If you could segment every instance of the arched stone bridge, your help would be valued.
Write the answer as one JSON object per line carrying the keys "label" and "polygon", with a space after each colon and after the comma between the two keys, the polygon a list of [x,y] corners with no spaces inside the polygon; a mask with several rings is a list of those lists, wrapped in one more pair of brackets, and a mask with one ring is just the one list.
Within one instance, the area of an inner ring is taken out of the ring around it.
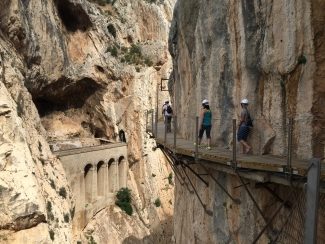
{"label": "arched stone bridge", "polygon": [[74,229],[82,229],[97,212],[109,205],[114,204],[116,193],[121,187],[126,187],[126,181],[128,165],[127,162],[127,143],[112,143],[112,144],[59,151],[53,153],[60,159],[62,163],[72,190],[76,198],[75,214],[74,216],[73,223]]}

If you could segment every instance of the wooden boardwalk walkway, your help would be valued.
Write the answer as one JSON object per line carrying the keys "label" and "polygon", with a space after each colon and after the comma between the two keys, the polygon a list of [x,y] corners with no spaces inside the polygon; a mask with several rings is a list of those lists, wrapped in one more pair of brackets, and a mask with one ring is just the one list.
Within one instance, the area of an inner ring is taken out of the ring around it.
{"label": "wooden boardwalk walkway", "polygon": [[[279,172],[287,166],[287,157],[282,157],[266,155],[256,155],[246,154],[242,155],[237,152],[236,157],[237,165],[242,168],[252,169],[262,171]],[[204,145],[204,147],[198,149],[199,158],[205,160],[221,164],[228,165],[232,160],[234,151],[220,148],[211,147],[211,150],[206,150]],[[195,147],[192,141],[183,139],[179,134],[176,134],[176,152],[180,154],[194,157],[195,153]],[[166,143],[164,143],[164,136],[165,126],[163,122],[159,122],[157,126],[158,132],[156,138],[156,143],[163,145],[169,149],[173,151],[174,149],[174,132],[167,133]],[[304,175],[307,170],[308,162],[307,160],[292,159],[291,162],[292,169],[294,170],[294,174]],[[325,165],[322,163],[322,169],[321,178],[325,177]]]}

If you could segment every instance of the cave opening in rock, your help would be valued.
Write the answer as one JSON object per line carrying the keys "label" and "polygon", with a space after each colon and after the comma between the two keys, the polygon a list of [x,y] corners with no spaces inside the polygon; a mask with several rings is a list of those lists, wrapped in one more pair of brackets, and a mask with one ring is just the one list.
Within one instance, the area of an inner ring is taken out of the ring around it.
{"label": "cave opening in rock", "polygon": [[75,81],[70,79],[66,77],[61,77],[61,78],[53,82],[49,85],[45,87],[40,91],[32,93],[33,100],[36,106],[41,117],[45,116],[52,113],[56,111],[65,111],[72,108],[82,108],[86,102],[88,98],[97,92],[101,87],[97,82],[92,79],[88,78],[84,78],[80,80]]}
{"label": "cave opening in rock", "polygon": [[92,24],[87,14],[80,4],[73,3],[67,0],[56,0],[56,4],[58,12],[58,14],[64,25],[67,30],[68,31],[72,32],[76,32],[78,30],[85,31],[92,26]]}

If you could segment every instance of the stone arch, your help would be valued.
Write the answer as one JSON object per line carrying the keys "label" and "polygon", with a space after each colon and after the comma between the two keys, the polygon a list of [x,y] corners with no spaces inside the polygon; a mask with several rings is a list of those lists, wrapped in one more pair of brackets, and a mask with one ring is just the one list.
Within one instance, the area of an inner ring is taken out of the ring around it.
{"label": "stone arch", "polygon": [[93,177],[93,165],[89,163],[85,166],[84,171],[85,189],[85,203],[91,203],[92,201],[92,195]]}
{"label": "stone arch", "polygon": [[127,162],[125,157],[124,156],[120,156],[118,160],[118,176],[119,184],[119,188],[126,187],[126,183],[127,167]]}
{"label": "stone arch", "polygon": [[97,165],[97,195],[100,196],[104,196],[105,180],[105,165],[104,161],[99,161]]}
{"label": "stone arch", "polygon": [[114,193],[115,189],[116,173],[116,165],[115,160],[116,159],[112,158],[108,161],[108,192],[110,193]]}

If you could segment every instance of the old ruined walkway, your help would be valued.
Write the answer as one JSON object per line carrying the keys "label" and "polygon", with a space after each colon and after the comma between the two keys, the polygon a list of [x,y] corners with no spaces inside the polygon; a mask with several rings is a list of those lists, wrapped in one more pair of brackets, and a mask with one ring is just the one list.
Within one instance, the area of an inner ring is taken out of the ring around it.
{"label": "old ruined walkway", "polygon": [[88,222],[96,213],[109,205],[114,204],[117,191],[121,188],[126,186],[127,171],[128,167],[127,160],[127,143],[109,143],[111,144],[57,151],[53,152],[61,161],[72,191],[76,199],[75,212],[73,220],[74,222],[73,227],[77,230],[83,229]]}

